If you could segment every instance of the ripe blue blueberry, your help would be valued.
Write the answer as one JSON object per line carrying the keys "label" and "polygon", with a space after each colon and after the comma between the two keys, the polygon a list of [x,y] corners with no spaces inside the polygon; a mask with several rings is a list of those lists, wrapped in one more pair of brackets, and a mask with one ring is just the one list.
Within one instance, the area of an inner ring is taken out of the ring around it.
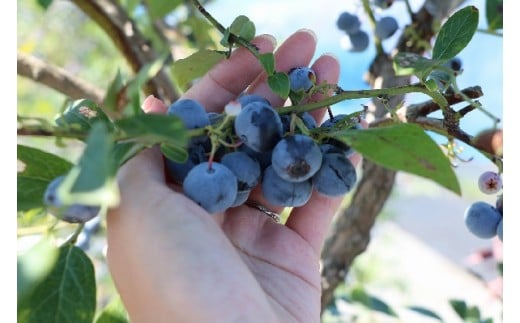
{"label": "ripe blue blueberry", "polygon": [[262,192],[265,198],[270,204],[289,207],[298,207],[306,204],[310,198],[313,188],[310,180],[299,182],[290,182],[282,179],[276,172],[271,165],[265,169],[262,180]]}
{"label": "ripe blue blueberry", "polygon": [[[169,106],[167,111],[167,115],[175,116],[181,119],[184,125],[188,129],[196,129],[205,127],[210,125],[210,120],[203,106],[198,102],[194,100],[190,99],[180,99],[173,103]],[[204,135],[196,137],[192,137],[191,140],[192,143],[201,143],[208,138]]]}
{"label": "ripe blue blueberry", "polygon": [[205,149],[202,144],[193,144],[188,147],[188,157],[186,161],[181,163],[165,158],[165,163],[166,171],[172,180],[178,184],[182,184],[189,171],[194,167],[199,164],[207,160]]}
{"label": "ripe blue blueberry", "polygon": [[291,69],[288,73],[290,84],[291,91],[296,92],[307,92],[315,85],[316,81],[316,74],[311,68],[303,66],[305,67],[298,67]]}
{"label": "ripe blue blueberry", "polygon": [[320,148],[311,137],[301,134],[297,134],[287,136],[280,140],[273,150],[271,163],[273,168],[279,176],[285,180],[292,182],[299,182],[307,180],[318,171],[322,163],[322,154]]}
{"label": "ripe blue blueberry", "polygon": [[94,206],[78,204],[64,205],[59,199],[57,195],[57,189],[65,177],[66,176],[58,176],[49,183],[44,194],[43,201],[46,206],[49,213],[66,222],[73,223],[84,223],[92,219],[97,216],[100,210],[100,206]]}
{"label": "ripe blue blueberry", "polygon": [[262,102],[268,105],[271,105],[269,101],[265,98],[259,95],[255,94],[241,94],[237,99],[237,100],[241,105],[243,107],[252,102],[259,101],[257,102]]}
{"label": "ripe blue blueberry", "polygon": [[350,47],[347,49],[352,52],[360,52],[364,51],[368,48],[369,42],[369,34],[362,30],[360,30],[354,33],[348,34],[348,37],[350,41]]}
{"label": "ripe blue blueberry", "polygon": [[384,40],[390,38],[396,32],[398,28],[398,24],[396,19],[395,18],[391,16],[387,16],[380,19],[376,22],[375,33],[375,34],[380,40]]}
{"label": "ripe blue blueberry", "polygon": [[486,202],[480,201],[471,204],[466,210],[464,216],[465,224],[469,231],[479,238],[485,239],[494,237],[496,234],[498,225],[502,217],[498,211],[493,206]]}
{"label": "ripe blue blueberry", "polygon": [[283,127],[281,119],[279,115],[274,108],[263,102],[255,101],[246,105],[236,117],[234,121],[234,126],[235,132],[242,142],[250,148],[258,152],[266,152],[272,149],[281,138],[283,133]]}
{"label": "ripe blue blueberry", "polygon": [[241,151],[236,151],[229,153],[225,154],[220,161],[220,163],[230,169],[237,178],[238,191],[245,191],[250,190],[260,182],[261,174],[260,164],[246,153]]}
{"label": "ripe blue blueberry", "polygon": [[329,152],[329,153],[324,154],[322,165],[316,174],[312,178],[315,190],[324,195],[329,196],[340,196],[349,192],[354,186],[357,180],[356,170],[350,160],[342,153]]}
{"label": "ripe blue blueberry", "polygon": [[361,24],[361,23],[357,15],[349,13],[350,12],[344,12],[339,15],[339,16],[336,23],[338,29],[342,30],[349,34],[355,33],[359,31]]}
{"label": "ripe blue blueberry", "polygon": [[190,170],[183,182],[183,189],[186,196],[206,210],[207,212],[212,214],[224,211],[233,205],[237,196],[237,180],[232,171],[222,164],[215,162],[204,162],[197,165]]}

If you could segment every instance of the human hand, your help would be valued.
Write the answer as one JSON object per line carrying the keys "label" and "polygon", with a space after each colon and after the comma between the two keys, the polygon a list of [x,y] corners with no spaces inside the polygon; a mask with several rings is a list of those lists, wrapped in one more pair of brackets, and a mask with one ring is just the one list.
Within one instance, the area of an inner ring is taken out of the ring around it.
{"label": "human hand", "polygon": [[[278,224],[258,209],[245,205],[229,209],[223,213],[211,215],[185,196],[179,187],[166,181],[162,153],[157,149],[147,149],[122,166],[118,175],[121,197],[120,207],[109,211],[107,218],[108,264],[116,287],[133,322],[319,322],[321,293],[319,260],[321,248],[331,221],[343,198],[326,197],[315,192],[304,206],[293,208],[285,224]],[[281,106],[284,101],[269,89],[259,62],[246,50],[240,47],[226,60],[217,65],[182,97],[198,100],[209,111],[219,112],[226,103],[234,99],[247,88],[247,92],[264,96],[275,106]],[[293,67],[309,65],[315,52],[316,40],[312,32],[301,30],[289,37],[275,52],[276,70],[287,71]],[[318,82],[338,83],[339,63],[333,56],[323,55],[312,64]],[[146,113],[164,113],[167,107],[160,101],[149,97],[142,105]],[[272,52],[275,46],[273,37],[263,35],[252,41],[263,52]],[[283,208],[268,204],[257,187],[249,197],[276,213],[282,212]],[[322,109],[312,112],[319,124],[326,112]],[[359,162],[359,156],[353,156],[354,165]]]}

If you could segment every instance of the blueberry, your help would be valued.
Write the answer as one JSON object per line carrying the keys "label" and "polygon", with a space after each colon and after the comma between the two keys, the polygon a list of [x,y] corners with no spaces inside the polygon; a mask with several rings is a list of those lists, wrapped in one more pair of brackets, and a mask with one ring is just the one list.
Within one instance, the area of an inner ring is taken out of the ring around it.
{"label": "blueberry", "polygon": [[462,68],[462,61],[460,58],[456,57],[455,57],[445,62],[447,63],[443,64],[444,66],[449,68],[456,72],[459,72]]}
{"label": "blueberry", "polygon": [[374,0],[374,5],[382,9],[386,9],[390,7],[393,4],[394,0]]}
{"label": "blueberry", "polygon": [[499,212],[502,216],[503,214],[503,196],[502,194],[497,197],[495,208],[499,211]]}
{"label": "blueberry", "polygon": [[357,179],[356,171],[350,160],[342,153],[329,152],[324,155],[322,165],[316,174],[312,178],[312,180],[315,190],[324,195],[329,196],[340,196],[349,192],[355,186]]}
{"label": "blueberry", "polygon": [[263,172],[267,167],[271,165],[272,154],[272,150],[271,150],[264,152],[258,152],[250,148],[246,145],[240,145],[238,149],[238,151],[242,151],[255,160],[259,163],[261,171]]}
{"label": "blueberry", "polygon": [[206,152],[205,147],[201,144],[193,144],[188,147],[188,157],[186,161],[181,163],[165,158],[165,165],[166,171],[169,176],[172,180],[178,184],[182,184],[189,171],[194,167],[199,164],[203,162],[207,161]]}
{"label": "blueberry", "polygon": [[486,194],[495,194],[499,192],[502,188],[502,180],[499,174],[495,172],[490,171],[486,171],[479,176],[478,183],[479,190]]}
{"label": "blueberry", "polygon": [[167,114],[179,117],[183,122],[187,129],[191,129],[202,128],[210,124],[209,118],[203,106],[198,102],[194,100],[190,99],[181,99],[168,106]]}
{"label": "blueberry", "polygon": [[234,126],[235,132],[242,142],[250,148],[258,152],[266,152],[272,149],[281,138],[283,133],[283,126],[279,115],[274,108],[263,102],[255,101],[246,105],[236,117],[234,121]]}
{"label": "blueberry", "polygon": [[251,190],[244,190],[242,191],[238,191],[237,194],[236,198],[231,207],[236,207],[242,205],[246,202],[249,197]]}
{"label": "blueberry", "polygon": [[503,217],[499,222],[498,227],[497,225],[497,230],[496,232],[498,237],[502,242],[503,240]]}
{"label": "blueberry", "polygon": [[296,92],[307,92],[315,85],[316,81],[316,74],[311,68],[307,67],[297,67],[291,69],[288,73],[290,84],[291,91]]}
{"label": "blueberry", "polygon": [[237,179],[231,170],[219,163],[215,162],[204,162],[197,165],[190,170],[183,182],[183,189],[186,196],[199,205],[211,214],[225,211],[227,209],[232,206],[237,196]]}
{"label": "blueberry", "polygon": [[300,182],[290,182],[285,180],[278,176],[272,166],[268,166],[264,172],[262,182],[262,193],[268,202],[274,205],[290,207],[296,207],[304,205],[308,202],[312,193],[312,183],[308,180]]}
{"label": "blueberry", "polygon": [[490,204],[485,202],[480,201],[471,204],[466,210],[464,216],[465,224],[469,231],[478,237],[483,239],[495,237],[498,225],[502,217],[498,211]]}
{"label": "blueberry", "polygon": [[[204,107],[198,102],[194,100],[190,99],[180,99],[173,103],[168,107],[167,114],[180,118],[187,129],[194,129],[203,128],[210,125],[210,120],[206,112]],[[199,143],[205,140],[206,136],[203,135],[198,137],[192,137],[191,140],[194,143]]]}
{"label": "blueberry", "polygon": [[398,28],[398,24],[396,19],[393,17],[389,16],[381,18],[377,21],[375,29],[375,34],[380,40],[384,40],[390,38],[396,32]]}
{"label": "blueberry", "polygon": [[322,163],[322,153],[318,146],[311,137],[300,134],[285,136],[273,149],[272,159],[271,163],[273,168],[279,176],[285,180],[292,182],[299,182],[307,180],[318,171]]}
{"label": "blueberry", "polygon": [[43,201],[46,206],[49,213],[66,222],[73,223],[84,223],[92,219],[97,216],[100,210],[100,206],[94,206],[78,204],[66,205],[62,204],[57,195],[57,189],[65,177],[66,176],[58,176],[49,183],[44,194]]}
{"label": "blueberry", "polygon": [[357,32],[349,34],[348,35],[351,45],[348,50],[352,52],[360,52],[364,51],[368,48],[369,42],[369,34],[362,30],[357,31]]}
{"label": "blueberry", "polygon": [[230,169],[236,177],[238,186],[238,191],[250,190],[260,182],[261,174],[260,164],[246,153],[241,151],[236,151],[224,155],[220,161],[220,163]]}
{"label": "blueberry", "polygon": [[211,125],[215,125],[221,122],[224,118],[224,114],[220,113],[212,112],[208,112],[207,114]]}
{"label": "blueberry", "polygon": [[255,94],[243,94],[237,98],[237,100],[241,105],[243,107],[252,102],[260,102],[264,103],[268,105],[271,105],[269,101],[265,98],[259,95]]}
{"label": "blueberry", "polygon": [[338,29],[345,31],[348,34],[357,33],[360,29],[361,23],[357,15],[349,13],[350,12],[344,12],[339,15],[339,16],[336,23]]}

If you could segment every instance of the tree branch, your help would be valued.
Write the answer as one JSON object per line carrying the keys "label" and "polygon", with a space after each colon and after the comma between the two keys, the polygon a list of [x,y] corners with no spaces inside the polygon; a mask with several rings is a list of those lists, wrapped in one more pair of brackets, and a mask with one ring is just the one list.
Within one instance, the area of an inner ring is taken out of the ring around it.
{"label": "tree branch", "polygon": [[[136,73],[146,64],[155,61],[157,57],[152,48],[148,40],[141,34],[136,25],[119,4],[113,0],[70,0],[75,4],[101,27],[111,39],[126,59],[133,71]],[[152,94],[163,101],[167,104],[176,100],[178,96],[170,80],[165,72],[162,69],[158,74],[151,79],[145,86],[144,90],[147,95]]]}
{"label": "tree branch", "polygon": [[102,103],[104,96],[104,90],[96,87],[74,76],[67,71],[59,67],[52,65],[33,56],[18,52],[17,55],[17,73],[34,81],[45,85],[74,99],[86,98],[92,100],[98,104]]}

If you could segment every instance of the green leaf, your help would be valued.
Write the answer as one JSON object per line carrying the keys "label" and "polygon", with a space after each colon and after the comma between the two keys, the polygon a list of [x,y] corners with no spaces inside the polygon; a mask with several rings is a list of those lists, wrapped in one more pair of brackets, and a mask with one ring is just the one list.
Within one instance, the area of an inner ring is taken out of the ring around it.
{"label": "green leaf", "polygon": [[43,195],[49,183],[55,178],[68,172],[73,167],[72,163],[56,155],[31,147],[21,145],[17,145],[17,160],[21,163],[22,171],[17,173],[17,211],[24,211],[43,206]]}
{"label": "green leaf", "polygon": [[104,308],[95,321],[95,323],[128,323],[130,322],[128,318],[127,312],[119,296],[115,296],[105,308]]}
{"label": "green leaf", "polygon": [[58,257],[58,250],[49,238],[44,238],[22,254],[17,256],[17,292],[18,302],[24,301],[33,291],[36,286],[41,283],[44,279],[51,271],[55,264]]}
{"label": "green leaf", "polygon": [[159,143],[167,143],[175,146],[179,146],[183,147],[187,144],[188,136],[183,123],[178,117],[168,115],[154,114],[143,114],[121,119],[116,121],[116,125],[123,133],[124,139],[132,139],[143,144],[151,145]]}
{"label": "green leaf", "polygon": [[486,0],[486,18],[488,26],[488,30],[494,31],[499,29],[503,29],[503,0]]}
{"label": "green leaf", "polygon": [[35,323],[49,322],[72,323],[91,323],[94,317],[96,306],[96,284],[93,265],[90,259],[80,248],[68,244],[59,248],[59,252],[58,259],[49,275],[42,281],[26,299],[18,304],[18,322]]}
{"label": "green leaf", "polygon": [[259,55],[259,60],[264,69],[267,74],[268,75],[272,75],[275,71],[275,61],[274,54],[272,53],[265,53]]}
{"label": "green leaf", "polygon": [[225,55],[221,52],[203,49],[183,59],[180,59],[174,62],[171,69],[173,77],[178,87],[185,91],[191,81],[206,74],[213,66],[225,58]]}
{"label": "green leaf", "polygon": [[410,310],[421,314],[425,316],[439,320],[440,322],[444,322],[442,318],[439,315],[432,311],[423,307],[417,306],[408,306],[410,307],[406,307]]}
{"label": "green leaf", "polygon": [[154,20],[163,17],[168,14],[184,2],[181,0],[170,0],[166,1],[150,0],[145,0],[151,19]]}
{"label": "green leaf", "polygon": [[449,302],[452,308],[457,314],[461,319],[465,319],[467,316],[468,308],[466,302],[462,300],[452,299],[448,301]]}
{"label": "green leaf", "polygon": [[88,99],[79,99],[71,102],[65,110],[61,114],[56,117],[55,122],[59,127],[86,132],[88,132],[94,123],[100,121],[105,122],[109,128],[113,128],[111,122],[103,110],[94,102]]}
{"label": "green leaf", "polygon": [[236,17],[230,26],[229,29],[231,33],[242,38],[247,41],[250,41],[255,37],[256,29],[254,24],[247,16],[241,15]]}
{"label": "green leaf", "polygon": [[39,6],[46,10],[51,4],[52,4],[53,0],[37,0],[38,5],[41,5]]}
{"label": "green leaf", "polygon": [[395,71],[398,76],[414,75],[423,80],[431,71],[442,63],[436,60],[429,59],[420,55],[413,53],[401,52],[394,56],[393,65]]}
{"label": "green leaf", "polygon": [[433,49],[432,58],[438,60],[447,60],[453,58],[463,50],[468,44],[472,38],[478,27],[479,15],[478,9],[474,6],[467,6],[454,13],[442,26],[437,36]]}
{"label": "green leaf", "polygon": [[114,146],[114,150],[113,154],[114,164],[121,166],[134,156],[146,146],[140,143],[130,142],[124,142],[122,143],[118,143]]}
{"label": "green leaf", "polygon": [[396,313],[387,303],[375,296],[367,294],[362,288],[356,288],[351,291],[350,298],[351,300],[362,304],[366,307],[374,311],[380,312],[390,316],[397,317]]}
{"label": "green leaf", "polygon": [[188,153],[186,149],[182,147],[165,144],[161,144],[160,149],[164,156],[170,160],[179,163],[183,163],[189,158]]}
{"label": "green leaf", "polygon": [[267,77],[267,82],[272,91],[274,92],[282,98],[285,99],[288,97],[290,90],[290,82],[289,78],[287,74],[282,72],[277,72]]}
{"label": "green leaf", "polygon": [[109,111],[119,111],[122,104],[120,102],[121,100],[120,95],[121,91],[125,88],[125,85],[120,71],[118,70],[114,78],[110,83],[105,96],[103,103],[103,107]]}
{"label": "green leaf", "polygon": [[104,206],[116,206],[119,202],[119,193],[115,179],[118,165],[114,162],[113,155],[114,140],[113,136],[107,129],[103,123],[94,124],[86,142],[86,146],[77,164],[70,170],[57,190],[58,196],[65,206],[76,203],[87,205]]}
{"label": "green leaf", "polygon": [[449,161],[438,145],[431,137],[427,135],[421,127],[413,124],[402,123],[400,124],[378,128],[372,128],[360,130],[343,130],[331,134],[333,137],[346,143],[366,158],[387,168],[398,171],[403,171],[426,178],[430,179],[434,181],[457,194],[461,194],[460,185]]}

